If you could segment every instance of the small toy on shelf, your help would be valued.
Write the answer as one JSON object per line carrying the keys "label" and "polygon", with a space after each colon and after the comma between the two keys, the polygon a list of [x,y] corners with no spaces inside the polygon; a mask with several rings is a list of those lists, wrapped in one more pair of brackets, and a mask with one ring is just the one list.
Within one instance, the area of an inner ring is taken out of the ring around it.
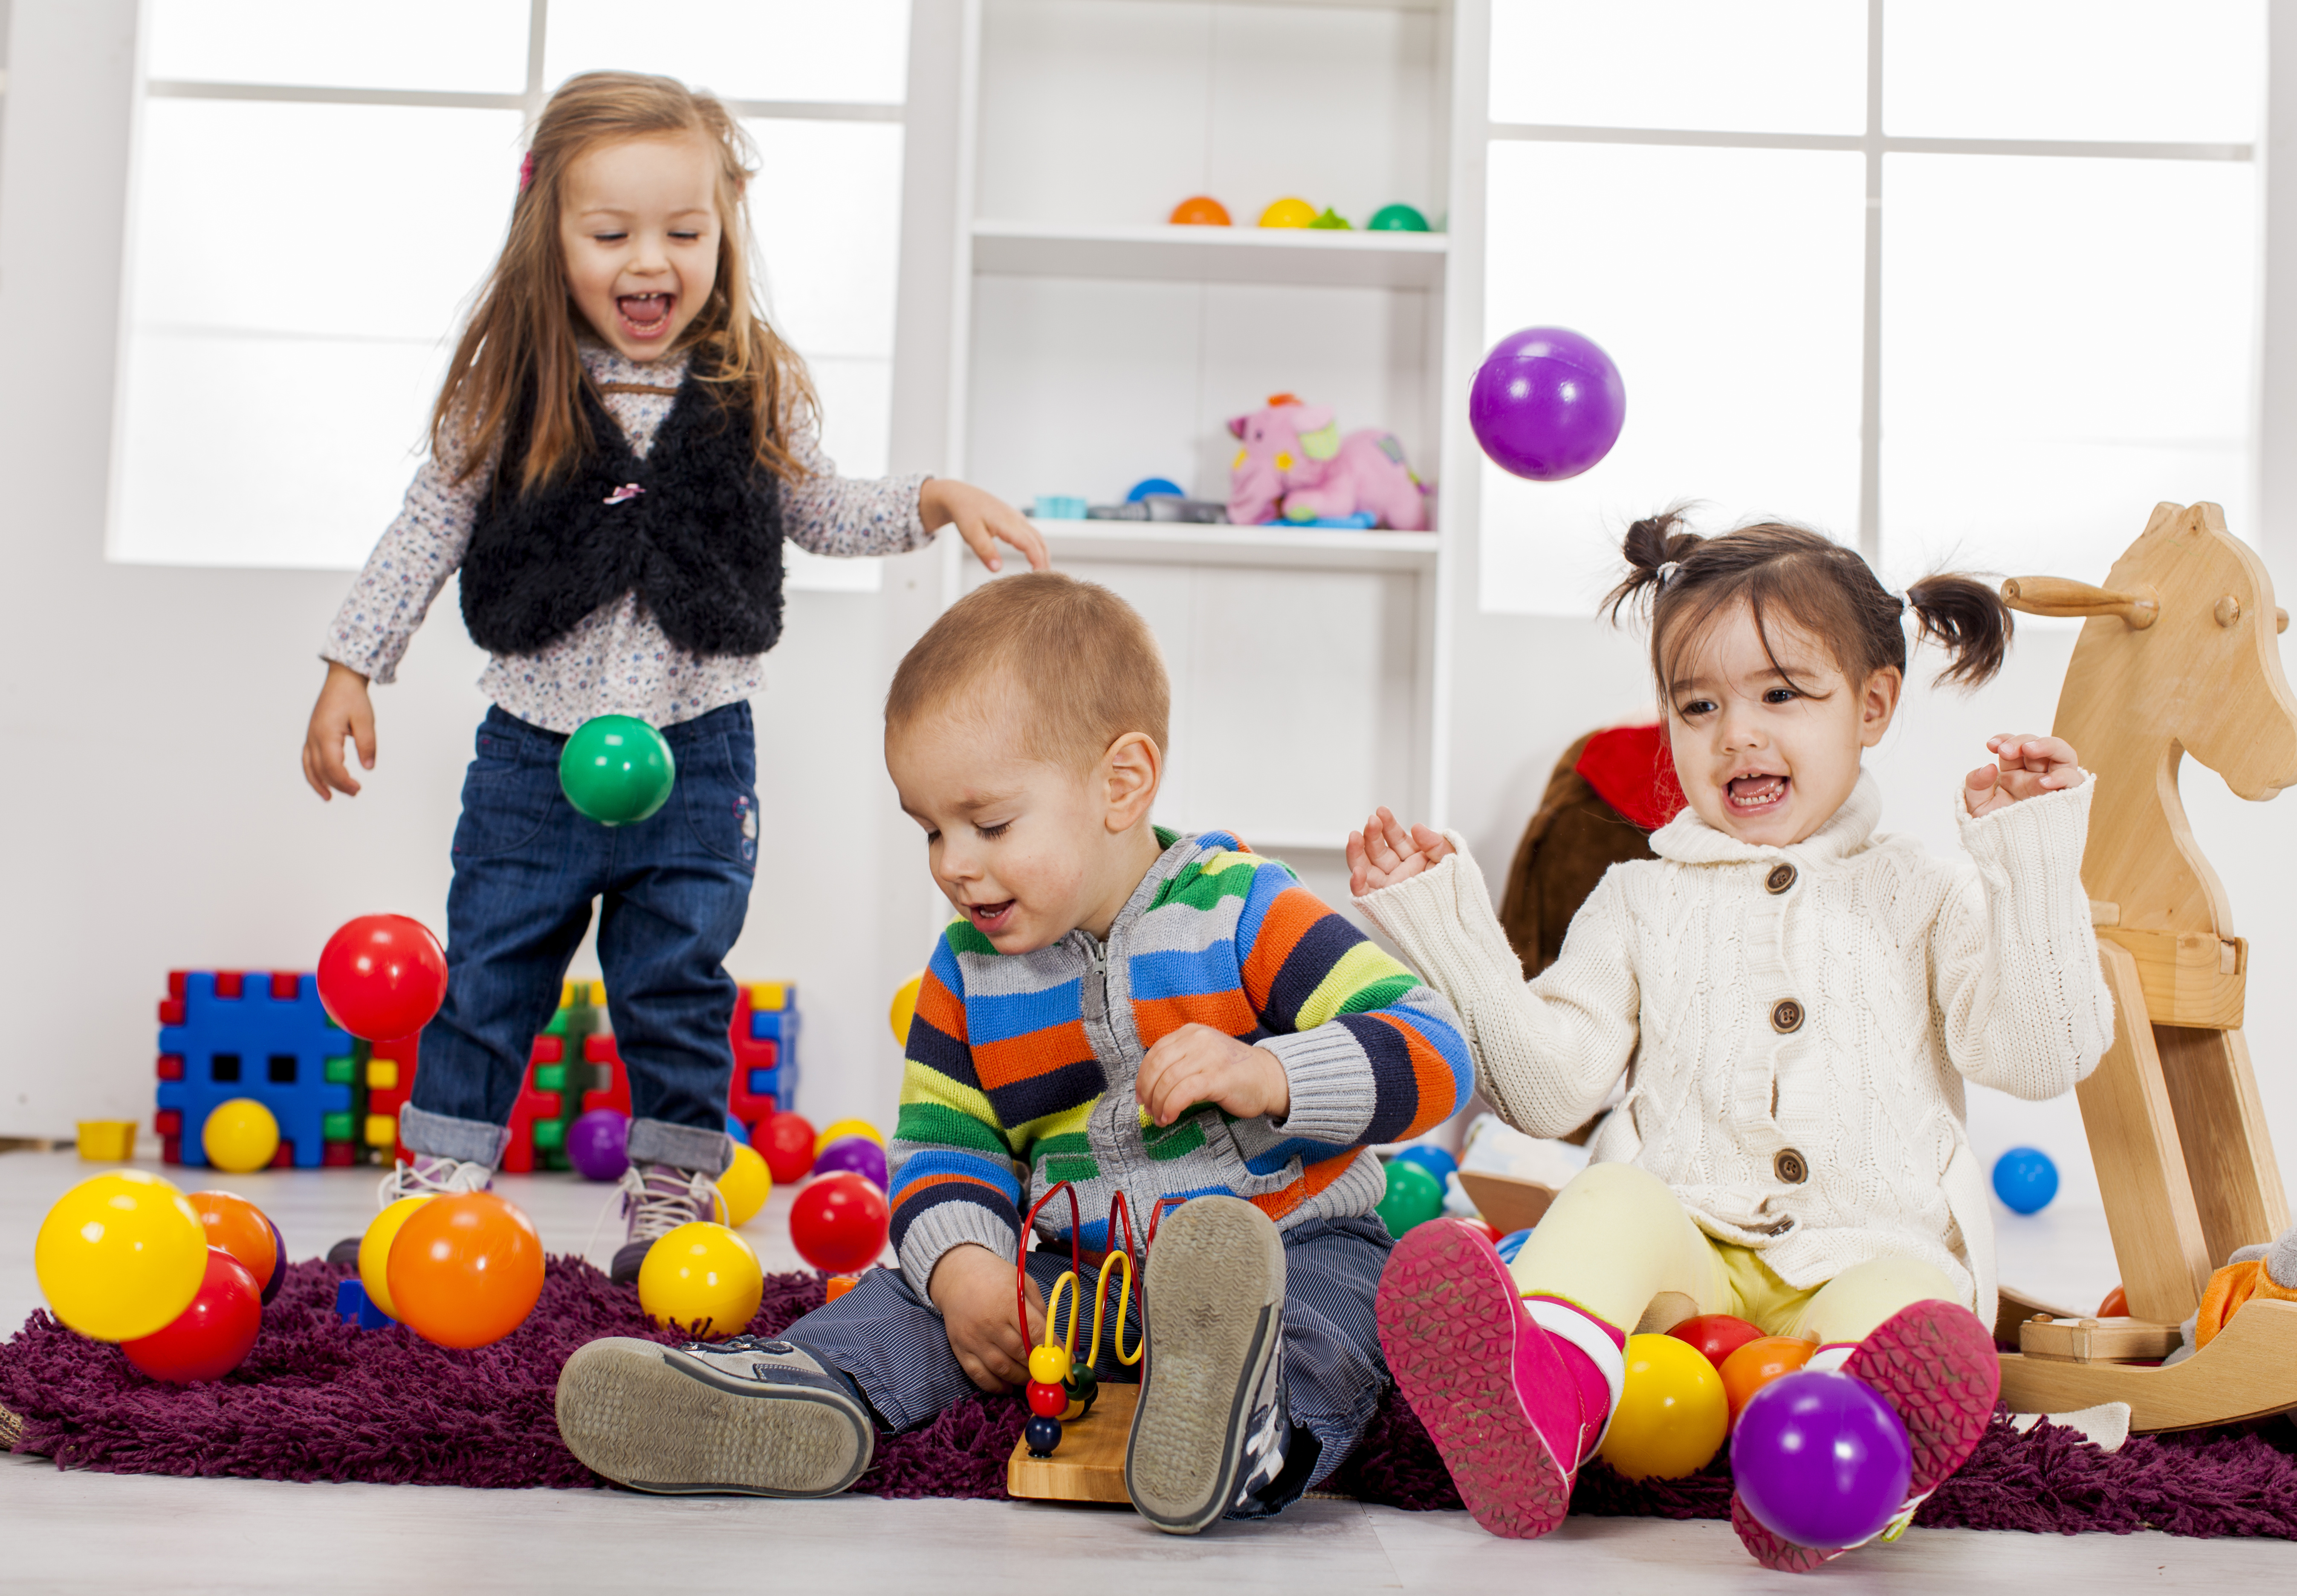
{"label": "small toy on shelf", "polygon": [[1799,1547],[1826,1548],[1856,1546],[1884,1529],[1904,1503],[1911,1475],[1911,1449],[1905,1426],[1889,1403],[1863,1381],[1842,1372],[1802,1370],[1770,1385],[1746,1405],[1733,1431],[1732,1464],[1738,1499],[1760,1525]]}
{"label": "small toy on shelf", "polygon": [[676,1227],[656,1240],[642,1262],[638,1280],[639,1304],[650,1319],[662,1325],[677,1324],[696,1337],[735,1336],[745,1330],[763,1295],[763,1270],[747,1242],[728,1227],[706,1222],[694,1222]]}
{"label": "small toy on shelf", "polygon": [[1039,494],[1035,498],[1030,514],[1033,520],[1082,520],[1087,518],[1088,500],[1079,496]]}
{"label": "small toy on shelf", "polygon": [[1398,202],[1381,207],[1367,223],[1367,231],[1393,231],[1423,233],[1429,231],[1429,225],[1422,212],[1409,204]]}
{"label": "small toy on shelf", "polygon": [[789,1224],[793,1245],[811,1266],[827,1272],[855,1272],[874,1263],[885,1247],[890,1214],[885,1195],[861,1175],[841,1171],[815,1179],[798,1194],[791,1207]]}
{"label": "small toy on shelf", "polygon": [[1179,484],[1165,477],[1148,477],[1137,481],[1126,493],[1126,503],[1140,503],[1154,497],[1174,498],[1185,498],[1185,492]]}
{"label": "small toy on shelf", "polygon": [[544,1280],[544,1253],[538,1231],[523,1211],[491,1192],[443,1194],[410,1214],[390,1247],[386,1271],[393,1315],[433,1345],[463,1350],[490,1345],[520,1327],[539,1300]]}
{"label": "small toy on shelf", "polygon": [[205,1278],[209,1250],[205,1229],[185,1198],[172,1184],[144,1171],[130,1169],[95,1175],[73,1187],[53,1205],[36,1236],[34,1263],[39,1286],[56,1318],[69,1328],[98,1341],[121,1342],[150,1335],[173,1321],[195,1298]]}
{"label": "small toy on shelf", "polygon": [[281,1139],[278,1121],[262,1103],[249,1098],[235,1098],[218,1105],[207,1116],[201,1131],[201,1145],[210,1165],[229,1173],[249,1173],[269,1166],[280,1148]]}
{"label": "small toy on shelf", "polygon": [[408,917],[392,914],[358,916],[340,927],[325,942],[317,963],[316,980],[320,1000],[331,1019],[351,1035],[370,1041],[404,1038],[418,1033],[444,1000],[447,975],[443,950],[428,928]]}
{"label": "small toy on shelf", "polygon": [[675,758],[660,731],[636,717],[611,713],[585,721],[569,736],[560,758],[560,784],[573,809],[587,818],[609,827],[635,824],[651,817],[668,801],[675,783]]}
{"label": "small toy on shelf", "polygon": [[2059,1176],[2054,1161],[2043,1151],[2028,1146],[2007,1149],[1995,1163],[1990,1181],[1996,1196],[2015,1213],[2027,1216],[2038,1213],[2054,1199],[2059,1188]]}
{"label": "small toy on shelf", "polygon": [[1272,395],[1264,409],[1231,419],[1228,429],[1242,444],[1232,462],[1229,518],[1236,524],[1264,524],[1280,519],[1298,523],[1369,512],[1377,517],[1375,524],[1395,530],[1420,531],[1428,525],[1426,489],[1411,468],[1395,435],[1378,429],[1363,429],[1342,436],[1330,407],[1306,406],[1290,393]]}
{"label": "small toy on shelf", "polygon": [[1470,423],[1478,442],[1490,460],[1512,474],[1541,482],[1565,480],[1590,469],[1609,453],[1625,425],[1626,391],[1617,366],[1598,345],[1576,332],[1558,327],[1531,327],[1512,333],[1494,347],[1477,371],[1470,393]]}
{"label": "small toy on shelf", "polygon": [[1600,1449],[1603,1460],[1626,1478],[1680,1478],[1701,1469],[1722,1446],[1729,1429],[1729,1409],[1723,1381],[1717,1369],[1694,1345],[1667,1334],[1631,1335],[1625,1351],[1626,1370],[1621,1396]]}
{"label": "small toy on shelf", "polygon": [[1226,226],[1231,225],[1231,214],[1218,200],[1205,195],[1197,195],[1182,200],[1174,209],[1167,219],[1172,225]]}
{"label": "small toy on shelf", "polygon": [[1313,224],[1319,214],[1317,209],[1305,201],[1296,197],[1284,197],[1273,202],[1264,209],[1257,224],[1264,228],[1306,228]]}
{"label": "small toy on shelf", "polygon": [[219,1379],[243,1362],[259,1334],[262,1313],[261,1293],[256,1279],[239,1260],[218,1247],[208,1248],[202,1280],[193,1300],[175,1319],[151,1335],[123,1341],[120,1348],[130,1363],[151,1378],[180,1384]]}
{"label": "small toy on shelf", "polygon": [[1223,524],[1230,521],[1226,505],[1218,502],[1189,498],[1175,489],[1172,493],[1152,492],[1117,504],[1089,506],[1085,517],[1091,521],[1140,522],[1183,524]]}
{"label": "small toy on shelf", "polygon": [[1351,224],[1335,210],[1328,207],[1306,225],[1309,228],[1320,230],[1353,230]]}

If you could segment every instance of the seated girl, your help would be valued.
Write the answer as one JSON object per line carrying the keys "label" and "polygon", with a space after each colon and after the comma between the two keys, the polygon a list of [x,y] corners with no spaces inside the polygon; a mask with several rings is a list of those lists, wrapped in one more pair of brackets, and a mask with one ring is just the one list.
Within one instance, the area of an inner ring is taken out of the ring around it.
{"label": "seated girl", "polygon": [[[1912,1496],[1898,1523],[1973,1449],[1996,1403],[1994,1246],[1985,1181],[1964,1124],[1965,1082],[2039,1100],[2064,1093],[2095,1066],[2113,1026],[2079,874],[2091,792],[2073,749],[2056,737],[1997,735],[1955,801],[1967,862],[1940,860],[1879,830],[1880,792],[1860,761],[1888,732],[1905,683],[1906,614],[1949,658],[1939,679],[1974,687],[2000,668],[2011,617],[1989,587],[1942,574],[1891,595],[1857,554],[1807,530],[1766,523],[1703,539],[1667,514],[1633,526],[1610,611],[1644,605],[1674,765],[1690,808],[1651,837],[1657,859],[1613,866],[1577,915],[1557,963],[1527,985],[1463,842],[1378,812],[1348,843],[1356,900],[1464,1018],[1485,1097],[1520,1131],[1558,1136],[1586,1122],[1625,1077],[1625,1097],[1593,1137],[1591,1165],[1560,1192],[1510,1268],[1478,1231],[1452,1221],[1415,1227],[1387,1265],[1377,1308],[1385,1355],[1476,1518],[1495,1534],[1535,1538],[1561,1522],[1578,1465],[1597,1450],[1621,1392],[1627,1334],[1716,1312],[1819,1344],[1810,1364],[1865,1379],[1899,1412],[1913,1443]],[[1733,1503],[1741,1539],[1766,1567],[1807,1570],[1845,1550],[1789,1544]]]}

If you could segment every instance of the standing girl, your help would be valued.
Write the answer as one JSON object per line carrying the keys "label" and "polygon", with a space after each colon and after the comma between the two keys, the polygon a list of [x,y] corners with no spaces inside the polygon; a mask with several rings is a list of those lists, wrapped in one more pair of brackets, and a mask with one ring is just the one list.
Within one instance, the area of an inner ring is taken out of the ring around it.
{"label": "standing girl", "polygon": [[[1769,523],[1702,540],[1667,515],[1634,525],[1611,607],[1649,604],[1651,659],[1687,810],[1651,837],[1657,860],[1614,866],[1577,914],[1558,962],[1527,986],[1461,840],[1376,814],[1348,847],[1357,900],[1465,1019],[1484,1093],[1510,1123],[1537,1136],[1566,1134],[1596,1113],[1624,1076],[1626,1093],[1591,1142],[1591,1166],[1561,1191],[1509,1268],[1478,1231],[1440,1220],[1411,1231],[1387,1266],[1378,1311],[1386,1355],[1476,1518],[1494,1534],[1536,1537],[1561,1522],[1578,1465],[1596,1450],[1622,1390],[1626,1335],[1717,1312],[1819,1344],[1810,1364],[1864,1378],[1897,1409],[1913,1441],[1912,1507],[1969,1455],[1996,1402],[1994,1240],[1983,1181],[1963,1121],[1966,1081],[2038,1100],[2065,1092],[2091,1070],[2111,1040],[2112,1021],[2079,874],[2091,791],[2071,748],[2053,736],[1997,736],[1955,802],[1963,841],[1977,868],[1931,860],[1912,842],[1878,833],[1879,792],[1860,761],[1891,724],[1907,661],[1904,612],[1951,657],[1942,678],[1974,687],[1999,669],[2011,619],[1992,589],[1964,577],[1937,575],[1892,596],[1856,554],[1806,530]],[[1844,1549],[1791,1545],[1733,1504],[1741,1540],[1766,1567],[1805,1570]]]}
{"label": "standing girl", "polygon": [[[878,555],[914,549],[951,522],[993,571],[995,537],[1046,563],[1034,529],[992,495],[946,479],[842,480],[819,448],[814,398],[801,360],[766,324],[753,300],[745,194],[753,147],[721,103],[664,78],[593,72],[562,86],[536,124],[503,251],[457,346],[432,415],[430,457],[335,619],[322,654],[330,663],[302,751],[306,777],[321,796],[359,792],[342,757],[347,736],[370,770],[375,755],[369,680],[387,682],[433,597],[459,566],[465,623],[492,657],[479,683],[492,703],[480,728],[452,847],[445,1002],[421,1038],[419,1070],[399,1132],[411,1157],[383,1182],[382,1197],[486,1187],[503,1152],[532,1039],[555,1011],[564,972],[599,900],[598,952],[632,1098],[623,1243],[613,1277],[631,1280],[652,1239],[680,1222],[714,1217],[714,1179],[732,1158],[726,1125],[735,985],[721,964],[743,926],[759,851],[751,698],[782,623],[782,539],[822,555]],[[661,729],[675,755],[679,790],[649,820],[609,830],[578,816],[558,789],[557,761],[568,733],[603,713],[635,715]]]}

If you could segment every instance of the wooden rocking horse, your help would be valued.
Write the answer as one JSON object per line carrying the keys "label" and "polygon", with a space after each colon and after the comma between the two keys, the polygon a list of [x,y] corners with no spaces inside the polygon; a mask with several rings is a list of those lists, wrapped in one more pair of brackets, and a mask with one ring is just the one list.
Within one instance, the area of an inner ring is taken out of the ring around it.
{"label": "wooden rocking horse", "polygon": [[2190,753],[2243,798],[2260,802],[2297,783],[2297,712],[2275,636],[2287,622],[2257,555],[2227,533],[2218,505],[2161,505],[2100,587],[2037,576],[2005,582],[2004,600],[2026,613],[2087,618],[2068,668],[2053,729],[2074,746],[2098,782],[2082,873],[2117,1013],[2114,1044],[2078,1094],[2131,1316],[2123,1320],[2038,1317],[2017,1327],[2022,1352],[2003,1355],[2003,1397],[2020,1411],[2066,1411],[2112,1400],[2129,1403],[2134,1430],[2193,1428],[2297,1409],[2297,1304],[2257,1300],[2245,1305],[2204,1350],[2168,1368],[2116,1359],[2157,1358],[2178,1345],[2177,1324],[2193,1313],[2212,1271],[2235,1246],[2270,1240],[2289,1225],[2289,1211],[2242,1031],[2248,946],[2235,934],[2224,888],[2194,838],[2177,787],[2181,758]]}

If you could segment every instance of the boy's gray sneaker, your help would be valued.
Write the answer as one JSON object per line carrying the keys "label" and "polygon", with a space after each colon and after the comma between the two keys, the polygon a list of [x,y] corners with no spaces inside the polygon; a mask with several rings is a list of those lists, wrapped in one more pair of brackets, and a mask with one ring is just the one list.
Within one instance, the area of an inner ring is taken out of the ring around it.
{"label": "boy's gray sneaker", "polygon": [[626,1238],[611,1261],[609,1278],[616,1285],[634,1284],[654,1242],[671,1230],[688,1222],[716,1221],[719,1217],[719,1195],[714,1181],[708,1175],[659,1163],[626,1169],[620,1184],[623,1216],[627,1222]]}
{"label": "boy's gray sneaker", "polygon": [[1161,1222],[1143,1273],[1148,1352],[1126,1454],[1125,1482],[1132,1505],[1157,1527],[1174,1534],[1196,1534],[1268,1488],[1283,1474],[1290,1427],[1280,1396],[1280,1353],[1287,1263],[1282,1240],[1273,1223],[1253,1205],[1228,1196],[1206,1196],[1185,1202]]}
{"label": "boy's gray sneaker", "polygon": [[597,1473],[632,1489],[660,1493],[728,1493],[780,1497],[820,1497],[844,1491],[870,1465],[876,1428],[848,1380],[794,1343],[745,1335],[718,1343],[691,1343],[674,1348],[635,1337],[606,1337],[579,1347],[563,1369],[556,1387],[556,1418],[561,1435],[576,1457]]}

